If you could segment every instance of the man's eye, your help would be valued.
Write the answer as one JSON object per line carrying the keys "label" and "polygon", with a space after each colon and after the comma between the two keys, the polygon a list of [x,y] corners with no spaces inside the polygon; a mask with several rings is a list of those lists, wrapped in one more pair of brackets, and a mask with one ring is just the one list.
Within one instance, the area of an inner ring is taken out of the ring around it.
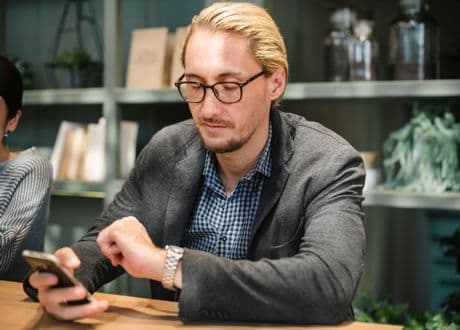
{"label": "man's eye", "polygon": [[201,86],[198,84],[188,84],[188,85],[187,87],[192,90],[196,90],[201,89]]}
{"label": "man's eye", "polygon": [[229,92],[236,91],[234,90],[238,89],[238,85],[233,83],[225,83],[220,85],[223,90]]}

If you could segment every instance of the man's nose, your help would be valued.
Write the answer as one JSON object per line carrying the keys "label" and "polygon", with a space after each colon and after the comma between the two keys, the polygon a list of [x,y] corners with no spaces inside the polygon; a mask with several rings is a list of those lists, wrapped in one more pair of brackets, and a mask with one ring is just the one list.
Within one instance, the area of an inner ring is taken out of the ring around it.
{"label": "man's nose", "polygon": [[220,108],[222,104],[217,98],[214,93],[212,89],[208,88],[206,91],[206,93],[201,106],[201,112],[202,116],[207,117],[211,117],[220,112]]}

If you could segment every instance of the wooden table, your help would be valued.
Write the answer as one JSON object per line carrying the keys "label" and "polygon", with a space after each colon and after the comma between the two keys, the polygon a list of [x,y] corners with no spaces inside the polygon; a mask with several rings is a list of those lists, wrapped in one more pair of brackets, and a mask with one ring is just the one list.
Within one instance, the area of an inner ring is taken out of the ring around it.
{"label": "wooden table", "polygon": [[109,310],[90,318],[83,319],[73,322],[66,322],[56,320],[47,314],[39,304],[30,300],[23,292],[21,283],[0,281],[0,329],[86,329],[96,330],[105,329],[116,330],[120,329],[137,330],[158,329],[158,330],[179,328],[196,329],[257,329],[261,330],[268,329],[320,329],[325,330],[329,329],[384,330],[403,329],[399,326],[382,325],[357,322],[350,322],[337,326],[328,327],[318,326],[296,326],[261,324],[246,325],[240,324],[206,323],[208,324],[190,323],[185,324],[177,318],[178,308],[177,303],[165,301],[133,297],[100,293],[95,293],[95,298],[108,300],[110,304]]}

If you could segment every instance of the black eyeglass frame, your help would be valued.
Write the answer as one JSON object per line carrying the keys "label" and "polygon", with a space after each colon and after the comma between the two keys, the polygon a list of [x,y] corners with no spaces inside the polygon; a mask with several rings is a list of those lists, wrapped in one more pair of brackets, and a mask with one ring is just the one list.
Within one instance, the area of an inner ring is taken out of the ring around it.
{"label": "black eyeglass frame", "polygon": [[[211,89],[217,100],[222,103],[227,104],[232,104],[240,102],[243,96],[243,87],[245,86],[259,77],[267,73],[266,69],[262,71],[249,78],[245,82],[229,81],[223,81],[217,82],[211,85],[205,84],[199,82],[187,81],[180,81],[184,78],[185,74],[184,72],[180,77],[174,84],[178,90],[179,93],[184,100],[188,103],[202,103],[206,96],[207,89]],[[221,100],[216,91],[215,88],[216,85],[222,85],[224,84],[234,84],[238,86],[240,90],[240,97],[235,101],[229,102]],[[182,94],[180,86],[187,84],[193,84],[199,86],[204,90],[202,98],[198,101],[190,101]]]}

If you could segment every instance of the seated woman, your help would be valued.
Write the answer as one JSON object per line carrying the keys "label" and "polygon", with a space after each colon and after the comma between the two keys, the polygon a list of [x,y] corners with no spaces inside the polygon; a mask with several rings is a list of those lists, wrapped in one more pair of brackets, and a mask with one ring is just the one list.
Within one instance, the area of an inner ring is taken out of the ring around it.
{"label": "seated woman", "polygon": [[22,249],[43,249],[44,237],[47,222],[52,174],[52,169],[50,163],[39,155],[36,150],[32,148],[16,153],[12,152],[8,149],[6,140],[7,136],[15,130],[21,116],[23,87],[20,75],[15,66],[5,57],[0,56],[0,279],[22,281],[28,269],[21,256]]}

